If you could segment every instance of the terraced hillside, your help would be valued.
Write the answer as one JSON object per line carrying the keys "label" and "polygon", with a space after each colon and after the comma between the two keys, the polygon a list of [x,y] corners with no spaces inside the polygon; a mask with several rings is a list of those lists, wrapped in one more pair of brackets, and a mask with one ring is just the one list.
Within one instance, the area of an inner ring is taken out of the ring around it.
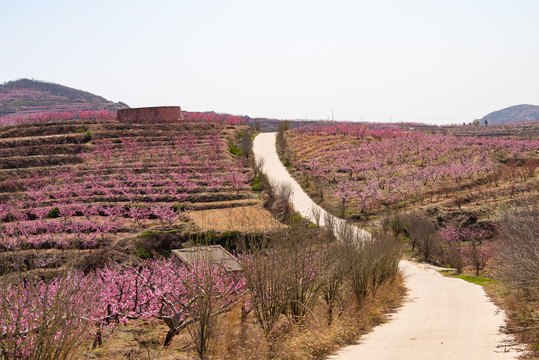
{"label": "terraced hillside", "polygon": [[39,116],[45,112],[74,112],[90,110],[101,110],[114,111],[129,107],[123,103],[115,103],[104,98],[90,93],[61,85],[47,82],[25,79],[15,80],[0,85],[0,117],[2,124],[11,120],[21,118],[27,118],[35,115]]}
{"label": "terraced hillside", "polygon": [[[76,253],[77,262],[84,263],[86,255],[99,250],[110,260],[127,261],[134,255],[148,256],[155,246],[141,243],[148,240],[148,230],[160,230],[168,234],[166,246],[178,246],[185,238],[184,231],[197,231],[198,227],[192,219],[204,219],[204,211],[224,211],[217,218],[226,218],[228,213],[239,221],[242,213],[257,217],[258,221],[274,224],[273,220],[259,205],[259,201],[249,187],[249,170],[240,162],[241,158],[230,153],[229,146],[245,128],[203,122],[170,124],[128,125],[113,121],[78,121],[74,120],[0,127],[0,253],[5,261],[0,262],[5,267],[16,266],[14,258],[24,262],[30,268],[38,267],[57,268],[73,260]],[[206,229],[212,229],[206,218],[203,225]],[[87,256],[95,261],[96,256]],[[234,223],[229,221],[232,231]]]}
{"label": "terraced hillside", "polygon": [[289,134],[288,143],[292,144],[283,153],[303,174],[299,180],[315,199],[322,202],[335,213],[358,220],[381,213],[386,209],[407,209],[423,205],[461,208],[467,204],[483,205],[494,203],[503,197],[512,198],[519,193],[536,193],[537,187],[536,169],[539,163],[535,150],[539,148],[539,141],[532,139],[512,139],[497,137],[459,137],[451,135],[432,134],[395,128],[374,129],[359,125],[340,124],[301,129]]}

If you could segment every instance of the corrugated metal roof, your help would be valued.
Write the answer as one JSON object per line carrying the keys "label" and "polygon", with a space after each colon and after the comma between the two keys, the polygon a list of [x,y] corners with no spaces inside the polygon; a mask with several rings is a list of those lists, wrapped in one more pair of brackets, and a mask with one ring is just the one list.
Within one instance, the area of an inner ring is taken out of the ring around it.
{"label": "corrugated metal roof", "polygon": [[242,270],[241,266],[235,257],[219,245],[212,245],[210,246],[200,246],[183,249],[178,249],[172,250],[173,254],[178,257],[181,262],[188,266],[193,266],[196,262],[203,261],[208,261],[211,263],[223,266],[227,272],[233,272]]}

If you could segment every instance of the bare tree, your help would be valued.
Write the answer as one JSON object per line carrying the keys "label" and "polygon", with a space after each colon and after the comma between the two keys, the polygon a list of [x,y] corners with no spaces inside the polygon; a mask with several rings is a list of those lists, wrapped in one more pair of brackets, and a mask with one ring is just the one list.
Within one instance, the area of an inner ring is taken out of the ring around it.
{"label": "bare tree", "polygon": [[324,272],[321,260],[322,254],[317,243],[318,239],[315,232],[301,224],[294,224],[289,228],[279,232],[269,234],[261,241],[249,245],[249,250],[239,257],[243,267],[246,283],[251,293],[251,302],[252,310],[265,335],[268,336],[279,318],[284,313],[292,322],[301,322],[312,309],[319,298]]}
{"label": "bare tree", "polygon": [[289,218],[292,208],[291,203],[291,199],[293,192],[292,187],[290,183],[283,183],[285,182],[278,184],[277,191],[277,197],[282,207],[285,218]]}
{"label": "bare tree", "polygon": [[325,237],[326,237],[329,242],[335,240],[336,240],[336,235],[337,227],[336,220],[334,216],[326,212],[324,218]]}
{"label": "bare tree", "polygon": [[405,214],[398,213],[397,211],[393,211],[392,213],[388,213],[386,216],[381,219],[381,224],[382,230],[386,232],[391,232],[397,239],[401,235],[405,235],[409,234],[409,228],[410,226],[409,221],[410,217]]}
{"label": "bare tree", "polygon": [[253,156],[249,158],[249,164],[253,171],[255,178],[258,178],[261,173],[262,173],[262,169],[264,165],[264,159],[262,158],[256,158]]}
{"label": "bare tree", "polygon": [[260,132],[262,128],[261,122],[258,120],[257,119],[254,123],[254,127],[255,131]]}
{"label": "bare tree", "polygon": [[252,135],[250,132],[246,132],[242,137],[240,143],[240,147],[242,151],[242,154],[248,159],[250,158],[252,153],[253,143]]}
{"label": "bare tree", "polygon": [[502,237],[497,250],[497,257],[500,273],[505,280],[514,286],[523,290],[531,296],[535,298],[539,297],[539,210],[539,206],[535,197],[530,197],[516,203],[502,212]]}
{"label": "bare tree", "polygon": [[313,223],[318,226],[320,226],[321,225],[322,215],[320,207],[313,205],[311,208],[311,212],[313,219]]}
{"label": "bare tree", "polygon": [[277,193],[276,188],[275,186],[265,174],[261,172],[259,175],[259,179],[263,190],[264,190],[268,197],[267,202],[266,200],[265,206],[271,206],[275,201],[277,197]]}
{"label": "bare tree", "polygon": [[281,153],[285,161],[290,160],[289,156],[289,152],[288,145],[286,140],[285,133],[290,127],[290,122],[288,121],[281,121],[278,126],[278,130],[277,134],[276,139],[277,150]]}
{"label": "bare tree", "polygon": [[334,311],[335,307],[341,300],[342,291],[346,277],[344,263],[342,260],[343,256],[342,252],[343,248],[340,243],[334,242],[325,242],[321,251],[323,255],[322,261],[321,263],[325,269],[325,276],[323,280],[321,288],[322,296],[326,304],[328,319],[328,325],[332,324],[334,317]]}
{"label": "bare tree", "polygon": [[413,244],[417,245],[418,249],[424,257],[425,261],[429,261],[433,253],[438,247],[440,241],[436,227],[436,225],[420,215],[411,215],[409,222],[410,225],[409,230]]}

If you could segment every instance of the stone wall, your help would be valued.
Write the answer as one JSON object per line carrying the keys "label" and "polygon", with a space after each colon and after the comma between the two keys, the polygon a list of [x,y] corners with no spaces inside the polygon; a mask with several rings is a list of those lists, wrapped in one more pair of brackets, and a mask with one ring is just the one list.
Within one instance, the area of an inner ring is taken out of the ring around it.
{"label": "stone wall", "polygon": [[164,107],[150,107],[140,108],[122,109],[117,111],[117,120],[124,123],[140,123],[144,124],[161,123],[172,123],[182,121],[183,117],[181,107],[177,106],[166,106]]}

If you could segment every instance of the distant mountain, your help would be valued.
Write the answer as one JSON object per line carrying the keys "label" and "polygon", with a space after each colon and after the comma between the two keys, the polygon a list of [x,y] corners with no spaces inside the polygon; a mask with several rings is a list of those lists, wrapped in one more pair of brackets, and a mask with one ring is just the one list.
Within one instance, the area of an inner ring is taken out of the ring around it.
{"label": "distant mountain", "polygon": [[494,125],[510,123],[519,123],[526,122],[539,121],[539,106],[533,105],[528,105],[524,104],[509,107],[501,110],[495,111],[483,117],[481,124],[482,126],[485,120],[487,120],[489,125]]}
{"label": "distant mountain", "polygon": [[0,118],[6,116],[23,115],[29,115],[37,113],[60,111],[58,112],[90,110],[106,110],[113,111],[124,108],[129,108],[129,106],[121,102],[116,103],[91,93],[52,83],[27,79],[19,79],[21,80],[11,81],[0,85]]}

